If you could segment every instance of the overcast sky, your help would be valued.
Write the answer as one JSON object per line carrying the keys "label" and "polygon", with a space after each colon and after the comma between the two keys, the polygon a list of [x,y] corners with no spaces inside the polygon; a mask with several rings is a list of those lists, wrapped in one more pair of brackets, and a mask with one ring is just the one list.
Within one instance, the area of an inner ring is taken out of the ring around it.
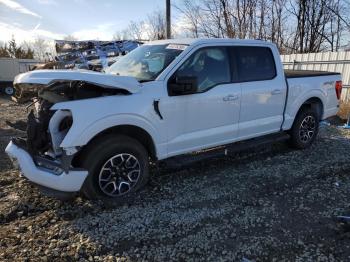
{"label": "overcast sky", "polygon": [[[20,42],[24,40],[30,41],[36,37],[51,39],[61,39],[67,35],[72,35],[81,40],[93,39],[108,40],[112,39],[114,33],[125,28],[131,20],[137,21],[146,18],[148,14],[157,9],[165,9],[165,0],[0,0],[0,41],[7,41],[13,36]],[[172,2],[177,3],[181,0],[172,0]]]}

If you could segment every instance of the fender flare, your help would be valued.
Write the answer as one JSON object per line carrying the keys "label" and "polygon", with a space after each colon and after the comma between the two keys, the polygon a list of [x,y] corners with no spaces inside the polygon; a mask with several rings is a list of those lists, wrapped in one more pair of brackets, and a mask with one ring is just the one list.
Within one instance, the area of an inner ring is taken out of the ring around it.
{"label": "fender flare", "polygon": [[297,97],[292,104],[287,107],[287,109],[286,113],[288,116],[289,121],[286,121],[283,125],[283,129],[286,130],[290,129],[293,123],[296,116],[300,110],[300,109],[309,99],[316,98],[320,100],[322,104],[322,107],[325,108],[326,104],[326,97],[325,93],[320,90],[314,89],[306,93],[301,97]]}
{"label": "fender flare", "polygon": [[159,152],[158,146],[161,142],[159,133],[156,129],[150,122],[143,118],[137,115],[125,114],[119,114],[117,115],[113,115],[107,116],[96,121],[91,124],[81,132],[81,130],[73,124],[73,125],[62,142],[60,146],[61,147],[83,146],[90,142],[94,137],[108,129],[119,126],[123,126],[128,125],[137,127],[142,129],[149,134],[153,141],[157,156]]}
{"label": "fender flare", "polygon": [[297,114],[300,110],[300,109],[305,103],[306,102],[311,99],[316,98],[320,100],[322,104],[323,109],[326,103],[325,99],[322,95],[308,94],[308,95],[304,97],[299,101],[303,101],[298,103],[293,112],[293,117],[295,118]]}

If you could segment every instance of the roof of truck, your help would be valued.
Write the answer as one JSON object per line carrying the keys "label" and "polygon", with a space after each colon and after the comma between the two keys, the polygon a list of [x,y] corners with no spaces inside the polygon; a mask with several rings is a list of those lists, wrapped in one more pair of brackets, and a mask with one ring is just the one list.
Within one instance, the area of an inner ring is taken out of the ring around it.
{"label": "roof of truck", "polygon": [[190,45],[205,44],[212,43],[216,43],[220,44],[221,43],[250,44],[270,44],[272,43],[261,40],[254,40],[242,39],[222,38],[184,38],[182,39],[173,39],[157,40],[146,43],[147,45],[152,44],[152,45],[157,44],[173,44]]}

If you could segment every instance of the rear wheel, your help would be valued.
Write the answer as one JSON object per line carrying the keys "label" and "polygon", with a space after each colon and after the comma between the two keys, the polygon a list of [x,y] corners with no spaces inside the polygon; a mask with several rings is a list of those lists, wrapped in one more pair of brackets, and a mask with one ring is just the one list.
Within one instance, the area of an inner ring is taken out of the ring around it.
{"label": "rear wheel", "polygon": [[88,170],[89,174],[84,183],[82,188],[82,192],[88,199],[94,199],[106,197],[115,198],[120,198],[138,190],[147,183],[149,176],[149,159],[147,150],[136,140],[127,136],[117,135],[109,135],[95,141],[88,149],[87,153],[83,156],[82,166]]}
{"label": "rear wheel", "polygon": [[292,127],[290,131],[291,139],[291,145],[296,148],[303,149],[309,147],[314,141],[318,133],[319,127],[319,117],[317,111],[311,108],[303,108],[297,115]]}

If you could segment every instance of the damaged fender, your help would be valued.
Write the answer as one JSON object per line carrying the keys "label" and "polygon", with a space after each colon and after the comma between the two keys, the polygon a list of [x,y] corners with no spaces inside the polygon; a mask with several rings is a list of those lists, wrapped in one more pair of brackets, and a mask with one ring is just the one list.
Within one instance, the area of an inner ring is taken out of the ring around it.
{"label": "damaged fender", "polygon": [[[105,97],[101,104],[97,103],[91,106],[92,100],[89,103],[83,100],[75,101],[74,103],[70,102],[64,102],[55,104],[50,110],[57,110],[57,112],[64,110],[70,110],[67,112],[71,112],[73,119],[73,123],[68,132],[59,146],[62,148],[75,147],[84,146],[95,136],[106,129],[120,125],[129,125],[138,127],[146,131],[153,138],[158,138],[159,136],[157,131],[153,124],[143,117],[139,115],[134,114],[112,113],[109,105],[115,103],[112,97]],[[161,142],[158,140],[153,141],[158,154],[165,154],[165,147],[162,151],[158,146]],[[91,110],[91,108],[99,108],[99,110]],[[107,111],[110,115],[105,116]],[[93,102],[97,102],[97,98],[96,100]]]}
{"label": "damaged fender", "polygon": [[55,154],[58,155],[62,153],[62,148],[61,150],[60,145],[62,141],[66,135],[68,131],[68,129],[60,130],[60,123],[62,123],[62,120],[66,118],[71,118],[72,116],[71,112],[66,110],[59,110],[54,113],[54,114],[50,120],[49,125],[50,135],[51,133],[52,148]]}

